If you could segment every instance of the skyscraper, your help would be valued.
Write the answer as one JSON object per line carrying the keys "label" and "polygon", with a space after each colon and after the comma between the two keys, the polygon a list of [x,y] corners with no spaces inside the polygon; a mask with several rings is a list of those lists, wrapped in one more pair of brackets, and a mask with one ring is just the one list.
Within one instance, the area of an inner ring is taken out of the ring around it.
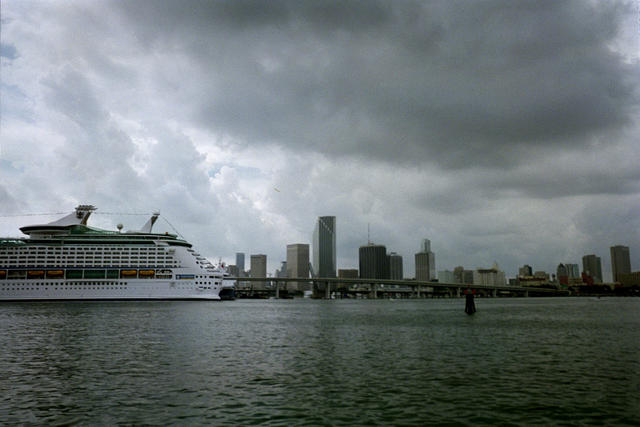
{"label": "skyscraper", "polygon": [[313,235],[313,262],[312,262],[314,273],[316,277],[324,277],[331,278],[336,277],[336,216],[323,216],[318,218]]}
{"label": "skyscraper", "polygon": [[[266,277],[267,261],[267,256],[263,254],[250,255],[250,277]],[[264,285],[264,282],[256,282],[255,285]]]}
{"label": "skyscraper", "polygon": [[388,258],[386,252],[386,247],[383,245],[370,244],[359,247],[359,262],[360,278],[385,279],[389,279],[389,269]]}
{"label": "skyscraper", "polygon": [[629,247],[620,245],[617,245],[610,248],[611,260],[611,264],[613,280],[615,282],[619,282],[619,274],[626,274],[631,273],[630,256]]}
{"label": "skyscraper", "polygon": [[[292,278],[309,278],[309,244],[289,244],[287,247],[287,277]],[[307,289],[307,282],[290,282],[290,289],[295,290],[303,290]]]}
{"label": "skyscraper", "polygon": [[570,263],[565,263],[565,267],[567,268],[567,273],[568,271],[569,278],[579,278],[580,276],[580,272],[578,264]]}
{"label": "skyscraper", "polygon": [[430,249],[430,239],[423,239],[421,243],[421,251],[415,254],[415,278],[419,281],[428,281],[436,279],[435,254]]}
{"label": "skyscraper", "polygon": [[525,264],[524,266],[519,268],[519,276],[522,277],[528,277],[533,276],[533,271],[531,266]]}
{"label": "skyscraper", "polygon": [[392,251],[388,256],[389,274],[389,279],[402,280],[403,276],[403,263],[402,256]]}
{"label": "skyscraper", "polygon": [[601,258],[593,254],[583,256],[582,260],[583,264],[583,272],[594,279],[594,283],[602,283],[602,277]]}
{"label": "skyscraper", "polygon": [[558,282],[563,285],[568,285],[569,281],[569,270],[565,264],[560,263],[557,268],[556,273],[556,277]]}
{"label": "skyscraper", "polygon": [[245,254],[240,252],[236,253],[236,265],[239,271],[240,276],[241,274],[242,276],[245,270]]}

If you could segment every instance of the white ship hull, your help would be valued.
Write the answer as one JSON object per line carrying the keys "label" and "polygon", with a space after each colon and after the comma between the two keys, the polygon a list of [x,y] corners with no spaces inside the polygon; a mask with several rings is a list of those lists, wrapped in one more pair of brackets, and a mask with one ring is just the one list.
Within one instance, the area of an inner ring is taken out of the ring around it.
{"label": "white ship hull", "polygon": [[40,282],[17,280],[7,280],[0,282],[0,301],[91,300],[177,300],[181,299],[190,300],[220,300],[219,290],[211,287],[196,285],[193,280],[148,280],[144,279],[118,280],[103,279],[105,280],[49,280]]}

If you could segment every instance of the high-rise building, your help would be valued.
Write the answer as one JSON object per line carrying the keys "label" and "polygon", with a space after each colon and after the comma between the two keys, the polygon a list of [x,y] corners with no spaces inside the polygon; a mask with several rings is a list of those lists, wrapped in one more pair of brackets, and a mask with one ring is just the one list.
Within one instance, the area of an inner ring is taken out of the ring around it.
{"label": "high-rise building", "polygon": [[278,278],[287,278],[287,261],[283,261],[282,260],[280,269],[276,269],[275,273],[275,277]]}
{"label": "high-rise building", "polygon": [[[292,278],[309,278],[309,244],[289,244],[287,247],[287,277]],[[291,282],[288,287],[290,290],[305,290],[309,287],[307,282]]]}
{"label": "high-rise building", "polygon": [[[266,277],[267,261],[267,256],[263,254],[250,255],[250,277]],[[260,285],[264,286],[266,284],[263,282],[254,282],[255,285]]]}
{"label": "high-rise building", "polygon": [[227,271],[230,276],[233,277],[239,277],[239,273],[238,268],[236,265],[228,265],[227,267]]}
{"label": "high-rise building", "polygon": [[430,239],[423,239],[421,243],[421,251],[415,254],[415,278],[419,281],[430,281],[436,279],[435,254],[430,249]]}
{"label": "high-rise building", "polygon": [[454,283],[464,283],[463,278],[464,271],[464,267],[462,266],[456,266],[453,271],[454,279]]}
{"label": "high-rise building", "polygon": [[312,262],[314,273],[316,277],[324,277],[331,278],[336,277],[336,216],[322,216],[318,218],[313,235],[313,262]]}
{"label": "high-rise building", "polygon": [[578,264],[570,263],[566,263],[564,264],[567,270],[569,278],[579,278],[580,276],[580,272]]}
{"label": "high-rise building", "polygon": [[615,282],[619,282],[619,275],[631,273],[630,254],[628,246],[617,245],[610,248],[611,258],[611,264],[613,280]]}
{"label": "high-rise building", "polygon": [[388,256],[389,274],[389,279],[396,280],[402,280],[403,276],[403,261],[402,256],[392,251]]}
{"label": "high-rise building", "polygon": [[240,252],[239,252],[237,253],[236,254],[236,265],[239,271],[239,275],[243,275],[245,270],[245,254]]}
{"label": "high-rise building", "polygon": [[443,270],[437,272],[438,281],[442,283],[456,283],[455,279],[454,272],[447,270]]}
{"label": "high-rise building", "polygon": [[[359,273],[358,269],[339,269],[338,272],[338,278],[352,278],[357,279],[359,275]],[[348,288],[352,285],[344,282],[340,282],[338,285],[339,288]]]}
{"label": "high-rise building", "polygon": [[359,274],[358,270],[356,269],[339,269],[338,272],[338,277],[341,278],[358,278]]}
{"label": "high-rise building", "polygon": [[506,284],[505,275],[499,268],[496,262],[492,267],[488,269],[480,269],[480,268],[473,272],[473,284],[477,285],[504,286]]}
{"label": "high-rise building", "polygon": [[593,254],[583,256],[582,260],[583,266],[583,271],[589,277],[593,278],[594,283],[602,283],[602,277],[601,258]]}
{"label": "high-rise building", "polygon": [[519,268],[519,276],[522,277],[529,277],[533,276],[533,270],[531,266],[529,265],[524,265],[524,266]]}
{"label": "high-rise building", "polygon": [[389,279],[389,266],[386,251],[386,247],[383,245],[370,244],[359,247],[359,264],[360,278],[385,279]]}
{"label": "high-rise building", "polygon": [[557,282],[563,285],[568,285],[569,283],[569,270],[566,265],[562,263],[558,265],[556,273]]}

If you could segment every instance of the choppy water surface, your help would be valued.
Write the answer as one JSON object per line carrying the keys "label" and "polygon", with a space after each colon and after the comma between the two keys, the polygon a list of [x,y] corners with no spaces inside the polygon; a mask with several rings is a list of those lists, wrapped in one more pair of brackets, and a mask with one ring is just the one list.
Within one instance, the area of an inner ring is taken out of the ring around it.
{"label": "choppy water surface", "polygon": [[358,425],[495,424],[633,425],[640,421],[640,298],[575,298],[529,299],[477,299],[478,312],[473,316],[463,314],[464,300],[368,300],[312,301],[156,302],[0,304],[0,423],[74,424]]}

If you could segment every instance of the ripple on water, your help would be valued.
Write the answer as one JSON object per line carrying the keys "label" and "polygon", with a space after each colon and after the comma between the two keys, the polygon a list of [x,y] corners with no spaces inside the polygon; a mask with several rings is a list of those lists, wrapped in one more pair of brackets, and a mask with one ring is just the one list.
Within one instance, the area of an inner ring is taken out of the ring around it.
{"label": "ripple on water", "polygon": [[630,424],[640,418],[640,305],[638,299],[609,299],[593,304],[577,298],[551,299],[480,299],[476,316],[465,316],[461,300],[387,301],[238,301],[220,304],[192,302],[35,304],[0,304],[0,424],[124,424],[347,425],[502,424],[525,425],[572,424]]}

